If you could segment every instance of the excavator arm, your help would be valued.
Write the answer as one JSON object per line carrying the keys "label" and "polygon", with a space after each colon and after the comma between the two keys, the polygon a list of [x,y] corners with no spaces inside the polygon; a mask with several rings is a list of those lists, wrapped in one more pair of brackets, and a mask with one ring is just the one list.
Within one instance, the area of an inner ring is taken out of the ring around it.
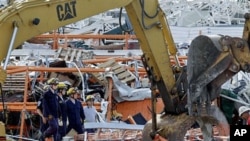
{"label": "excavator arm", "polygon": [[125,7],[131,23],[132,23],[135,33],[140,43],[143,54],[142,59],[144,63],[144,67],[145,67],[152,83],[159,91],[162,97],[163,101],[165,105],[165,111],[171,113],[178,113],[176,107],[178,106],[179,98],[177,91],[174,90],[176,82],[175,76],[174,74],[173,67],[170,62],[170,48],[173,55],[176,53],[175,46],[173,39],[163,12],[159,6],[157,1],[152,0],[150,1],[136,1]]}

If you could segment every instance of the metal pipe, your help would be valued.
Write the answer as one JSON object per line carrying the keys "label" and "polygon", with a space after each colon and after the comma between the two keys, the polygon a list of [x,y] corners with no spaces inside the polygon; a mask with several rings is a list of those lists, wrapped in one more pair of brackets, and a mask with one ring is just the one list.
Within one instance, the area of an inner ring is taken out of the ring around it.
{"label": "metal pipe", "polygon": [[17,24],[18,23],[14,22],[14,29],[10,43],[8,51],[4,64],[3,69],[6,70],[10,57],[11,53],[14,43],[18,29]]}
{"label": "metal pipe", "polygon": [[[16,36],[18,29],[17,24],[15,21],[13,24],[14,28],[12,36],[8,50],[7,55],[5,59],[4,66],[3,65],[3,70],[7,70],[7,67],[10,57],[13,46]],[[6,122],[6,117],[5,113],[6,115],[6,110],[4,102],[4,94],[2,92],[2,85],[0,85],[1,93],[2,100],[3,106],[3,122]]]}
{"label": "metal pipe", "polygon": [[247,103],[243,101],[240,101],[240,100],[229,97],[222,94],[220,94],[221,97],[231,100],[235,102],[237,102],[243,104],[247,106],[250,106],[250,104]]}
{"label": "metal pipe", "polygon": [[84,83],[84,79],[81,71],[77,65],[76,66],[75,62],[69,62],[69,63],[74,65],[79,73],[80,76],[82,81],[82,94],[81,95],[84,101],[85,101],[85,97],[84,90],[85,88]]}

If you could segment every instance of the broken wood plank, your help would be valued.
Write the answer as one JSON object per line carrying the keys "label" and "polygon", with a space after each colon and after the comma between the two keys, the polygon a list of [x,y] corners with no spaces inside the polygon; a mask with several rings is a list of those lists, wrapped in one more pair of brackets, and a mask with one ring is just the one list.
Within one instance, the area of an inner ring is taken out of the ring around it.
{"label": "broken wood plank", "polygon": [[94,55],[93,51],[86,51],[86,52],[81,49],[73,48],[75,49],[69,48],[64,48],[60,47],[57,51],[57,53],[56,58],[60,58],[66,61],[71,61],[78,60],[76,61],[83,60],[92,59]]}

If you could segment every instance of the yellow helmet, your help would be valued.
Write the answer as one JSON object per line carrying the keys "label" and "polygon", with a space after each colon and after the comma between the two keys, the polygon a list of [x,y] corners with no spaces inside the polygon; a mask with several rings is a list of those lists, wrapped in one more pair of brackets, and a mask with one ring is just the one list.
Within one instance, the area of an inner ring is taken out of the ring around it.
{"label": "yellow helmet", "polygon": [[58,89],[66,89],[67,85],[63,82],[59,82],[57,86]]}
{"label": "yellow helmet", "polygon": [[86,101],[93,100],[95,99],[93,95],[89,95],[86,97]]}
{"label": "yellow helmet", "polygon": [[74,94],[78,91],[73,87],[71,88],[67,91],[67,95],[69,95]]}
{"label": "yellow helmet", "polygon": [[49,85],[44,85],[43,88],[43,90],[47,91],[49,89]]}
{"label": "yellow helmet", "polygon": [[57,85],[59,82],[58,78],[50,78],[47,82],[48,85],[53,85],[53,84]]}

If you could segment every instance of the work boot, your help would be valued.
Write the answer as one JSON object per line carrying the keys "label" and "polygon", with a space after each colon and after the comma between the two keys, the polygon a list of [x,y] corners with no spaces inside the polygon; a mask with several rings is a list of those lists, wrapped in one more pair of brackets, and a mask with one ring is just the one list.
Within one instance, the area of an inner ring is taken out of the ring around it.
{"label": "work boot", "polygon": [[53,138],[53,135],[49,135],[45,133],[44,134],[43,132],[42,137],[45,141],[50,138]]}

